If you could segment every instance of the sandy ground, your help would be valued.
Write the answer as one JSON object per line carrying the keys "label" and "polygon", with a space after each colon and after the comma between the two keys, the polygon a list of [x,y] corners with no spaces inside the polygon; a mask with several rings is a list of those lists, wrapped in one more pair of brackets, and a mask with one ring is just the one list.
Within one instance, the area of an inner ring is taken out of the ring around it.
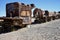
{"label": "sandy ground", "polygon": [[[28,25],[26,28],[20,29],[16,31],[4,34],[0,34],[0,40],[60,40],[60,19],[58,20],[53,21],[40,24],[34,24],[36,25],[32,24],[34,25]],[[29,26],[30,26],[30,27],[29,28]]]}

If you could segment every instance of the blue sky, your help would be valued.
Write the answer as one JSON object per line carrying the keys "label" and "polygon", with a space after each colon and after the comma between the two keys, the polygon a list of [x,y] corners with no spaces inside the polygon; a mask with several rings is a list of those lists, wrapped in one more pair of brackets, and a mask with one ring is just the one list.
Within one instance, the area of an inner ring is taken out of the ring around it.
{"label": "blue sky", "polygon": [[60,0],[0,0],[0,16],[5,16],[6,14],[6,5],[7,3],[16,2],[21,2],[27,4],[33,4],[31,3],[35,4],[36,8],[39,8],[43,10],[56,11],[56,12],[60,11]]}

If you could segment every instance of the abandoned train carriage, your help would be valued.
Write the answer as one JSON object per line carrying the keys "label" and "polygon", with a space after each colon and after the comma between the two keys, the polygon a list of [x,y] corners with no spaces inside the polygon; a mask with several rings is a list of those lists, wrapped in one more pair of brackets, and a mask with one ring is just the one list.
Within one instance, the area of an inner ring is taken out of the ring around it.
{"label": "abandoned train carriage", "polygon": [[6,17],[0,17],[0,19],[3,19],[3,25],[2,23],[3,29],[8,30],[12,28],[12,27],[16,27],[17,28],[21,27],[21,28],[26,26],[27,24],[31,24],[31,16],[32,12],[30,11],[34,8],[34,4],[26,5],[23,3],[14,2],[12,3],[7,3],[6,6]]}
{"label": "abandoned train carriage", "polygon": [[33,4],[29,5],[25,5],[24,3],[20,3],[16,2],[14,3],[10,3],[6,5],[6,17],[18,18],[19,20],[19,18],[23,20],[22,23],[25,24],[29,24],[31,21],[30,20],[32,12],[31,11],[33,7],[34,9],[34,5]]}
{"label": "abandoned train carriage", "polygon": [[33,12],[33,16],[35,19],[36,24],[37,23],[41,23],[49,21],[54,20],[60,17],[56,15],[60,14],[56,12],[50,12],[47,10],[44,11],[40,9],[36,8],[35,9]]}

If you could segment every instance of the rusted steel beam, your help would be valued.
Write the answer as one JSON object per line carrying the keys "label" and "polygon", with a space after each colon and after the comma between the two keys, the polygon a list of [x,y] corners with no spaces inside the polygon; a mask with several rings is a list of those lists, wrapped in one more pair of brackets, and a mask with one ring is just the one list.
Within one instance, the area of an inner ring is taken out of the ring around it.
{"label": "rusted steel beam", "polygon": [[18,18],[6,17],[0,17],[0,19],[4,19],[2,20],[7,19],[11,19],[15,20],[16,19],[17,20],[22,18]]}

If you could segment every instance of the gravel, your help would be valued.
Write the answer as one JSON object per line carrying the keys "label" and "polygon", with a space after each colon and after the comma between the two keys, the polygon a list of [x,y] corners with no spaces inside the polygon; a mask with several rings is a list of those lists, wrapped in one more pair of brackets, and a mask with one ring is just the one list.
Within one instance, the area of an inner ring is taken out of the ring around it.
{"label": "gravel", "polygon": [[19,30],[8,33],[4,34],[0,34],[0,40],[60,40],[60,19],[59,19],[57,20],[56,20],[44,23],[40,24],[35,24],[29,25],[25,28],[19,29]]}

